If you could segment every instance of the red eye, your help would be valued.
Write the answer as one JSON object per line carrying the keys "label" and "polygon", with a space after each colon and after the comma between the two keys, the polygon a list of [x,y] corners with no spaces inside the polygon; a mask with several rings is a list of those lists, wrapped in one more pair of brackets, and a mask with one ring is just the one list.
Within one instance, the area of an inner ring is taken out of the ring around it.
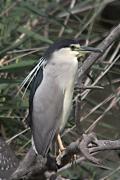
{"label": "red eye", "polygon": [[70,47],[73,52],[75,50],[75,46],[73,45],[70,46]]}

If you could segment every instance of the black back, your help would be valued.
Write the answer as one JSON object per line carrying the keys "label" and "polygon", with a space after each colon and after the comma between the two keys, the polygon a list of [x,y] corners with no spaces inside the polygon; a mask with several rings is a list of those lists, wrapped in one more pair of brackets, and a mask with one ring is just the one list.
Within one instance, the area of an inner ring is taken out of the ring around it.
{"label": "black back", "polygon": [[31,117],[32,117],[33,101],[34,93],[35,95],[36,90],[41,83],[43,78],[43,70],[44,69],[40,68],[37,73],[32,82],[30,88],[29,103],[29,115],[27,121],[28,121],[28,125],[31,126],[32,121]]}

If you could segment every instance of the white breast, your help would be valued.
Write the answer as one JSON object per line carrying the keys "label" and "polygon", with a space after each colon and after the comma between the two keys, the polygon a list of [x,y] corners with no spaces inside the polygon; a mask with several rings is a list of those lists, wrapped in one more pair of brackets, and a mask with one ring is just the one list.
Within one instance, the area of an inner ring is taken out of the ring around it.
{"label": "white breast", "polygon": [[[78,66],[78,60],[77,60],[75,52],[73,52],[69,49],[71,48],[64,48],[56,52],[55,52],[50,63],[53,69],[55,66],[55,70],[52,69],[53,73],[54,71],[54,75],[56,78],[57,84],[58,84],[60,89],[63,91],[64,95],[63,110],[61,118],[60,129],[61,132],[67,121],[70,114],[72,104],[72,100],[74,87],[74,83],[77,72]],[[52,66],[52,63],[56,65],[54,66]]]}
{"label": "white breast", "polygon": [[64,127],[69,117],[71,109],[72,109],[72,100],[74,88],[74,83],[77,72],[78,64],[77,60],[75,61],[74,61],[73,65],[68,73],[69,74],[69,78],[67,78],[68,80],[66,83],[66,87],[64,97],[63,110],[60,129],[61,132]]}

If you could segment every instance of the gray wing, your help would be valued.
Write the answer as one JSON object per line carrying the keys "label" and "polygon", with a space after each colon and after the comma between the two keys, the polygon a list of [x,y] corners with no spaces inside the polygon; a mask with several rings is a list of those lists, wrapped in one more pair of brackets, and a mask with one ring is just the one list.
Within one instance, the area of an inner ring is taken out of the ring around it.
{"label": "gray wing", "polygon": [[46,155],[49,149],[56,132],[59,128],[62,113],[63,103],[64,94],[62,90],[62,89],[59,88],[54,78],[49,76],[46,77],[43,77],[42,83],[40,85],[37,89],[34,96],[33,102],[32,121],[32,126],[33,138],[35,146],[36,149],[38,153],[44,156]]}

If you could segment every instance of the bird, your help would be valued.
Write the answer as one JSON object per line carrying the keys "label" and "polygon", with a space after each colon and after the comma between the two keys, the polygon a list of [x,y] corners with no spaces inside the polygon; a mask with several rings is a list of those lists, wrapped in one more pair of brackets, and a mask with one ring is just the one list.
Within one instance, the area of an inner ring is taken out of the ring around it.
{"label": "bird", "polygon": [[100,52],[100,50],[96,48],[88,47],[80,45],[80,41],[76,39],[63,39],[59,40],[50,45],[41,58],[39,62],[33,69],[25,79],[22,84],[22,87],[28,80],[31,85],[29,99],[29,117],[28,123],[31,129],[32,135],[32,141],[33,149],[35,150],[36,154],[40,154],[44,157],[46,157],[55,138],[58,140],[59,147],[61,151],[65,149],[64,148],[60,135],[63,130],[67,122],[71,110],[72,104],[72,100],[74,88],[74,83],[77,75],[78,65],[78,61],[88,53],[92,51],[96,52]]}
{"label": "bird", "polygon": [[4,138],[0,135],[0,180],[9,180],[11,175],[12,175],[12,174],[16,169],[18,166],[19,162],[16,156],[15,155],[15,154],[10,147],[11,146],[6,145],[8,144],[6,143]]}

